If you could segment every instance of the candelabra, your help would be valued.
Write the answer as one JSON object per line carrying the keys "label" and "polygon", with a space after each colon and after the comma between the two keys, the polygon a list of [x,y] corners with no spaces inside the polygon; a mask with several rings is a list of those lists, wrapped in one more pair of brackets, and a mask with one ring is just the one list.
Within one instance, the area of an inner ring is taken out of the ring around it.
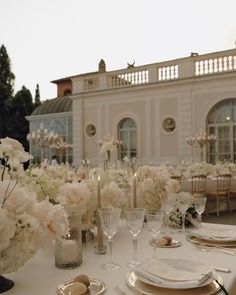
{"label": "candelabra", "polygon": [[45,157],[45,148],[52,148],[59,149],[60,151],[60,161],[62,158],[62,154],[63,150],[67,148],[73,146],[71,144],[67,144],[63,139],[62,135],[52,132],[54,131],[49,132],[45,127],[44,129],[42,123],[39,128],[36,130],[27,135],[27,140],[33,145],[38,145],[40,149],[40,151],[41,163],[44,159]]}
{"label": "candelabra", "polygon": [[103,140],[101,140],[97,141],[97,145],[101,148],[101,153],[105,155],[107,155],[107,159],[105,165],[106,167],[107,162],[110,162],[111,156],[111,152],[117,150],[118,146],[122,144],[122,141],[115,139],[109,135],[107,136],[105,136]]}
{"label": "candelabra", "polygon": [[42,162],[45,156],[45,148],[49,146],[49,133],[47,129],[42,127],[44,126],[41,123],[40,128],[39,128],[35,131],[31,131],[33,132],[27,135],[27,139],[31,144],[35,145],[39,145],[40,149],[40,153],[41,161]]}
{"label": "candelabra", "polygon": [[60,163],[62,163],[63,157],[63,151],[67,149],[68,148],[72,148],[73,146],[73,145],[66,142],[61,135],[58,135],[54,140],[54,141],[51,145],[51,147],[56,149],[59,150],[60,158]]}
{"label": "candelabra", "polygon": [[200,156],[202,162],[203,160],[203,150],[205,146],[209,143],[214,143],[216,140],[216,136],[212,134],[211,135],[207,135],[207,134],[202,132],[202,130],[200,130],[199,134],[197,134],[193,137],[188,137],[187,140],[187,144],[189,144],[192,148],[192,155],[193,153],[193,145],[196,143],[198,143],[200,147]]}

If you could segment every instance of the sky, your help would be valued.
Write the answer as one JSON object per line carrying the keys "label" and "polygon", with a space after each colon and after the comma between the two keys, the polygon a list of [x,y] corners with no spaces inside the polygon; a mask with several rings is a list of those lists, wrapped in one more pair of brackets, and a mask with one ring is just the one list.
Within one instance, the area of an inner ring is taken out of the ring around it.
{"label": "sky", "polygon": [[11,61],[11,67],[15,77],[15,93],[24,85],[29,88],[34,98],[36,85],[39,84],[41,100],[51,99],[57,96],[56,85],[50,81],[66,77],[89,72],[97,71],[99,62],[103,57],[108,71],[126,68],[128,63],[135,61],[136,66],[170,60],[189,56],[192,51],[202,54],[235,48],[236,32],[236,0],[121,0],[117,1],[111,0],[0,0],[0,47],[2,43],[6,48]]}

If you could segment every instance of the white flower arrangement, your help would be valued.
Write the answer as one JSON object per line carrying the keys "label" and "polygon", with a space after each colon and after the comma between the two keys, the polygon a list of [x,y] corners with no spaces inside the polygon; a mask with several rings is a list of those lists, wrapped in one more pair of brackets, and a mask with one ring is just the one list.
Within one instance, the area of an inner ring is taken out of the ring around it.
{"label": "white flower arrangement", "polygon": [[169,192],[166,197],[163,201],[164,209],[168,212],[169,212],[165,220],[167,224],[171,227],[176,228],[181,228],[182,226],[183,219],[182,218],[181,208],[183,205],[186,209],[185,218],[185,225],[187,226],[191,225],[198,226],[199,224],[199,216],[194,207],[194,199],[192,195],[188,192],[180,192],[176,191],[172,193],[170,189]]}
{"label": "white flower arrangement", "polygon": [[97,141],[97,144],[100,148],[101,154],[104,155],[108,155],[108,160],[110,160],[109,158],[111,153],[117,150],[118,145],[122,144],[122,142],[116,139],[115,139],[109,135],[106,135],[103,140],[101,140]]}
{"label": "white flower arrangement", "polygon": [[48,246],[56,237],[66,235],[69,229],[67,214],[61,205],[53,205],[46,201],[39,202],[35,193],[31,190],[31,186],[23,180],[28,179],[21,165],[32,157],[25,152],[22,145],[16,140],[9,138],[3,138],[0,144],[0,155],[1,161],[0,166],[1,172],[0,191],[0,255],[1,259],[0,268],[0,274],[9,273],[15,271],[34,255],[40,248]]}
{"label": "white flower arrangement", "polygon": [[118,207],[122,209],[126,208],[128,203],[124,190],[121,189],[116,182],[113,181],[106,185],[101,189],[101,199],[102,207],[110,207],[108,206]]}
{"label": "white flower arrangement", "polygon": [[170,176],[168,171],[164,168],[160,166],[150,166],[146,165],[144,166],[140,166],[137,171],[138,185],[137,193],[138,199],[138,206],[143,207],[148,210],[159,210],[161,207],[161,197],[165,192],[165,187]]}

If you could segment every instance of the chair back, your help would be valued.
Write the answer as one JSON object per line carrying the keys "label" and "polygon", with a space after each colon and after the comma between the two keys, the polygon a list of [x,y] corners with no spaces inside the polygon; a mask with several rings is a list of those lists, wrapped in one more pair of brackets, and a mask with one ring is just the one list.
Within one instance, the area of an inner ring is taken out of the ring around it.
{"label": "chair back", "polygon": [[195,175],[191,177],[193,178],[191,180],[192,188],[192,192],[193,196],[195,194],[204,194],[206,192],[207,176],[205,175]]}
{"label": "chair back", "polygon": [[220,192],[228,192],[230,191],[231,181],[231,176],[232,178],[231,174],[221,174],[223,175],[218,175],[217,178],[217,191]]}
{"label": "chair back", "polygon": [[173,175],[169,178],[176,180],[180,183],[181,183],[181,176],[177,176]]}

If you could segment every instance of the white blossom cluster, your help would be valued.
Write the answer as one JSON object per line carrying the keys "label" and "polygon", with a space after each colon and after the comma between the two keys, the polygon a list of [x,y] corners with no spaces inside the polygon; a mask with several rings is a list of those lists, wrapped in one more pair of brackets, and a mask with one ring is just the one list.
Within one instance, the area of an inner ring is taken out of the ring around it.
{"label": "white blossom cluster", "polygon": [[41,247],[46,247],[57,237],[67,234],[69,228],[67,215],[62,205],[53,205],[46,200],[39,202],[37,199],[37,194],[31,190],[31,186],[24,182],[27,177],[22,167],[22,163],[27,161],[32,157],[25,152],[22,145],[16,140],[9,138],[2,138],[0,145],[1,171],[0,192],[0,255],[1,259],[0,268],[0,273],[2,274],[15,271],[20,267],[38,251]]}

